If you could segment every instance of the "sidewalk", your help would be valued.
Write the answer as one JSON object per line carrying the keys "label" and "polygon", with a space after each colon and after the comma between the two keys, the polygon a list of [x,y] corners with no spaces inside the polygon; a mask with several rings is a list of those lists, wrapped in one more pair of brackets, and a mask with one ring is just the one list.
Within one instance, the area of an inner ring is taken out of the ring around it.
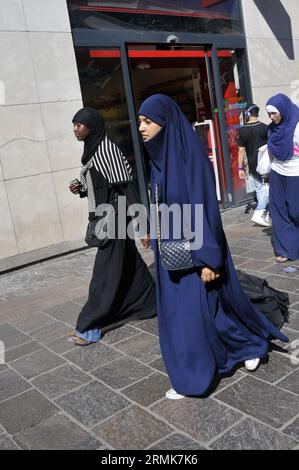
{"label": "sidewalk", "polygon": [[[268,229],[252,225],[242,207],[222,213],[224,225],[236,266],[240,269],[267,279],[270,285],[288,292],[290,300],[290,321],[283,329],[292,343],[286,346],[276,341],[267,363],[262,364],[256,372],[249,373],[241,366],[232,376],[221,381],[210,398],[173,401],[163,398],[170,385],[162,363],[155,319],[132,323],[107,333],[99,344],[83,348],[77,347],[66,341],[67,334],[71,331],[86,297],[92,270],[95,251],[89,250],[48,261],[0,277],[0,340],[5,344],[5,363],[0,364],[0,449],[177,449],[181,450],[222,449],[299,449],[299,261],[281,265],[275,263]],[[298,272],[288,274],[281,271],[288,265],[298,266]],[[152,266],[152,252],[143,252],[146,262]]]}

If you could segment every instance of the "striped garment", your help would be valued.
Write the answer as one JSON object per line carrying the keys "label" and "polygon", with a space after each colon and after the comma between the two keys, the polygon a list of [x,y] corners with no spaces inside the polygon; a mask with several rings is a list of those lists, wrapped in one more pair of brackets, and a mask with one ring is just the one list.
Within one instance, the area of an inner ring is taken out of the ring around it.
{"label": "striped garment", "polygon": [[81,170],[80,179],[83,186],[83,190],[87,191],[88,199],[88,212],[95,212],[96,204],[94,190],[91,176],[89,170],[94,166],[95,169],[102,174],[109,184],[115,184],[126,183],[132,180],[132,169],[126,158],[115,144],[109,140],[107,135],[100,144],[95,154]]}

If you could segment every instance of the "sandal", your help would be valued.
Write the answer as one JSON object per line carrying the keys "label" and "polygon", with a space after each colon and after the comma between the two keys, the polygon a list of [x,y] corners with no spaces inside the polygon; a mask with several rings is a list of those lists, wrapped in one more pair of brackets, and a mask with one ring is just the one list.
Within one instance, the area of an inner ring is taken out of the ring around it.
{"label": "sandal", "polygon": [[288,261],[288,258],[283,256],[277,256],[276,258],[276,262],[279,263],[284,263]]}
{"label": "sandal", "polygon": [[93,342],[84,339],[78,336],[73,334],[73,335],[68,337],[68,342],[70,342],[78,346],[86,346],[94,343],[91,343]]}

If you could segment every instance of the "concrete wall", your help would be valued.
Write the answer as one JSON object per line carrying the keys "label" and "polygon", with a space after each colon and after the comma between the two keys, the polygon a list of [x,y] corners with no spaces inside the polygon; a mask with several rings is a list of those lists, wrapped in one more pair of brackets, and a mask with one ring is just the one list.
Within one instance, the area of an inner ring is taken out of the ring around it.
{"label": "concrete wall", "polygon": [[68,182],[78,176],[82,146],[74,139],[71,120],[74,114],[82,105],[80,88],[68,14],[66,0],[0,0],[0,188],[0,271],[6,269],[83,245],[82,239],[86,225],[87,211],[86,202],[72,195],[68,189]]}
{"label": "concrete wall", "polygon": [[242,0],[246,35],[254,102],[262,107],[261,118],[269,122],[264,107],[267,100],[273,95],[279,92],[287,94],[299,105],[299,17],[298,0]]}

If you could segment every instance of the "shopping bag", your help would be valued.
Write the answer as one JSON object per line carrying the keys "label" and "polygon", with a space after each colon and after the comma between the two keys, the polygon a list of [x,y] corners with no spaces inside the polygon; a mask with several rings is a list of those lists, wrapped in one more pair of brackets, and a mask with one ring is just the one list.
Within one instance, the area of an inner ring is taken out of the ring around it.
{"label": "shopping bag", "polygon": [[260,175],[266,175],[270,173],[271,168],[271,164],[272,162],[268,151],[268,147],[267,144],[259,148],[258,153],[258,158],[257,160],[258,162],[256,170]]}
{"label": "shopping bag", "polygon": [[256,188],[255,187],[254,179],[252,175],[246,175],[245,181],[246,187],[246,193],[250,193],[254,192]]}

